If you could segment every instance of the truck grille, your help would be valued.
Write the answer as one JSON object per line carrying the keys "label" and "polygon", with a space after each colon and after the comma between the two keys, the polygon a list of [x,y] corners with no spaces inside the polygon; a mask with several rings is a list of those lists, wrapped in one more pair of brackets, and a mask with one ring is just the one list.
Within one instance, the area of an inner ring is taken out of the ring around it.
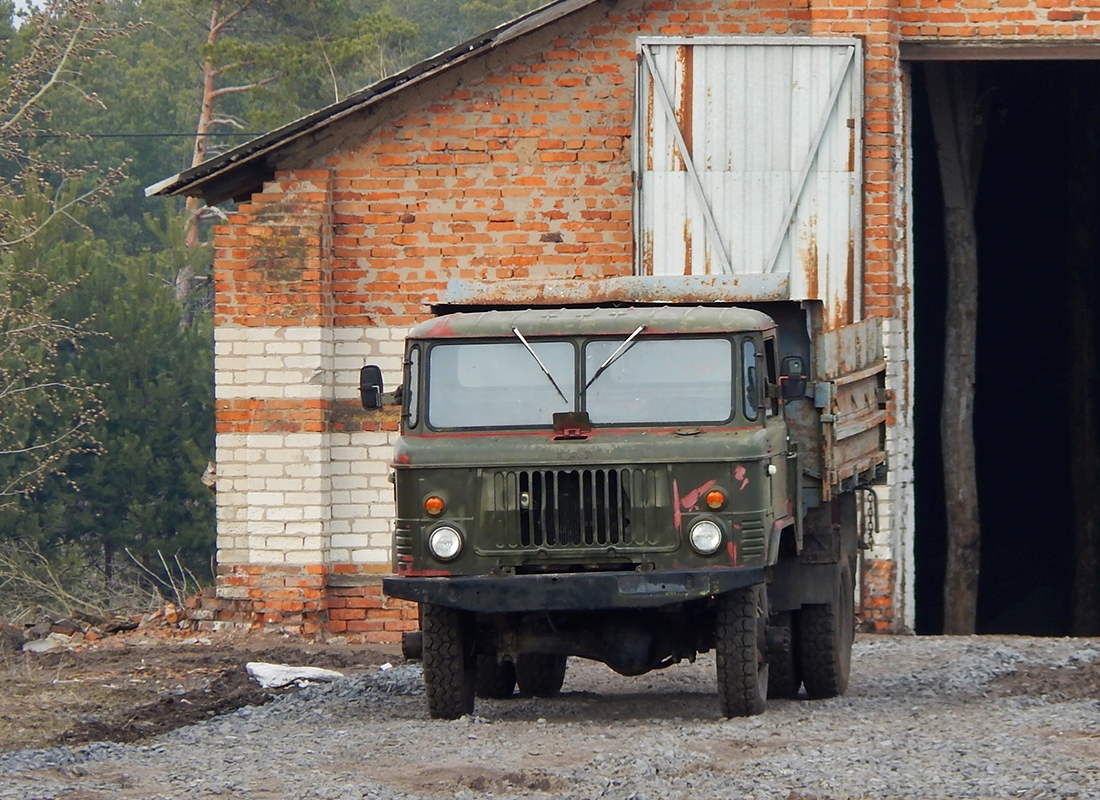
{"label": "truck grille", "polygon": [[411,557],[413,554],[413,540],[412,531],[408,525],[402,525],[398,524],[395,528],[394,539],[395,550],[397,556],[406,556]]}
{"label": "truck grille", "polygon": [[627,547],[644,545],[642,530],[645,508],[654,506],[656,493],[656,475],[653,469],[617,468],[526,470],[496,472],[493,476],[493,504],[502,517],[510,517],[512,522],[499,529],[497,546],[507,549],[544,549],[611,546]]}
{"label": "truck grille", "polygon": [[755,560],[765,557],[765,532],[763,520],[759,518],[744,519],[740,524],[741,536],[740,556],[742,560]]}

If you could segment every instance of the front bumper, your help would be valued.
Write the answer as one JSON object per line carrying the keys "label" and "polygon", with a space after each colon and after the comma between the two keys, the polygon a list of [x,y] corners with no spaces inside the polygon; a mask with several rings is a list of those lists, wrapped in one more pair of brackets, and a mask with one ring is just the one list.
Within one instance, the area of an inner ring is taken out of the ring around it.
{"label": "front bumper", "polygon": [[413,601],[483,613],[547,611],[569,611],[656,607],[723,594],[732,590],[764,583],[765,576],[762,568],[726,568],[699,570],[670,570],[642,572],[575,573],[489,577],[392,577],[383,579],[383,592],[389,596]]}

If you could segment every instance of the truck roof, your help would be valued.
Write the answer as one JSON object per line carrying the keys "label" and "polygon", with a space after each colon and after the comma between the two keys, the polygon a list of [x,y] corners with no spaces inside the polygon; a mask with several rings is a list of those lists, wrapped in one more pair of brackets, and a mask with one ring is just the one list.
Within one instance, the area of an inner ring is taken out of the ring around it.
{"label": "truck roof", "polygon": [[533,309],[458,313],[445,315],[416,325],[409,333],[408,338],[456,338],[511,337],[513,326],[526,336],[582,335],[628,335],[640,326],[645,326],[645,333],[706,333],[736,331],[762,331],[775,327],[775,322],[763,312],[739,307],[681,306],[659,306],[655,307],[582,309]]}

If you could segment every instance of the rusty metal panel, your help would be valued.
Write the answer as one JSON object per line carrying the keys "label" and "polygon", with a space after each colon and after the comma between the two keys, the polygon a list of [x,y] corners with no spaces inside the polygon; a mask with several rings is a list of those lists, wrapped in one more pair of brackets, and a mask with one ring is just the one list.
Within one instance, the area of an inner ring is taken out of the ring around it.
{"label": "rusty metal panel", "polygon": [[823,497],[827,498],[845,487],[860,483],[886,462],[885,365],[881,318],[874,317],[820,333],[814,341],[814,403],[821,413],[820,472],[823,478]]}
{"label": "rusty metal panel", "polygon": [[637,270],[642,275],[688,275],[785,276],[789,299],[823,300],[828,328],[859,318],[862,244],[860,192],[861,184],[862,59],[859,41],[792,37],[676,38],[640,38],[635,139]]}
{"label": "rusty metal panel", "polygon": [[623,304],[675,304],[742,303],[784,300],[790,295],[786,275],[761,275],[620,276],[599,279],[563,280],[516,279],[503,281],[480,281],[451,278],[441,299],[440,306],[512,307]]}
{"label": "rusty metal panel", "polygon": [[859,322],[834,329],[821,331],[814,339],[814,378],[818,380],[832,380],[884,364],[884,350],[881,317],[870,317]]}

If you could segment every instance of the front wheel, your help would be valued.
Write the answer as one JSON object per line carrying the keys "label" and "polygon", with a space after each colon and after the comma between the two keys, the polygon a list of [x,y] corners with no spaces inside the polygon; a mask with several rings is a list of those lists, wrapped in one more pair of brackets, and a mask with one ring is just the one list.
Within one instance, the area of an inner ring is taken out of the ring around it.
{"label": "front wheel", "polygon": [[434,718],[453,719],[473,713],[476,663],[473,648],[472,626],[467,614],[459,610],[425,603],[421,605],[423,633],[423,671],[430,716]]}
{"label": "front wheel", "polygon": [[757,715],[764,711],[768,690],[768,664],[765,641],[767,615],[766,588],[762,585],[732,591],[718,597],[715,634],[716,667],[720,709],[727,718]]}
{"label": "front wheel", "polygon": [[809,697],[816,699],[839,696],[846,691],[849,680],[855,621],[852,570],[848,558],[842,558],[838,563],[833,597],[828,604],[804,606],[800,613],[798,626],[800,662],[803,682]]}

